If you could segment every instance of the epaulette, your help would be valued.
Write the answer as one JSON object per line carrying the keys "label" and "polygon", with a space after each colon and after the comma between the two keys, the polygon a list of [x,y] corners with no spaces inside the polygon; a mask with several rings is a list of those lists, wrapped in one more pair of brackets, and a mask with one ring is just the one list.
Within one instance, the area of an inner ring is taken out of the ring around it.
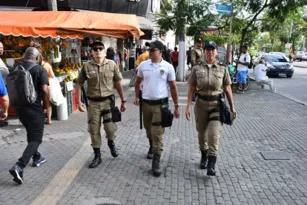
{"label": "epaulette", "polygon": [[218,64],[222,66],[226,66],[223,62],[219,61]]}

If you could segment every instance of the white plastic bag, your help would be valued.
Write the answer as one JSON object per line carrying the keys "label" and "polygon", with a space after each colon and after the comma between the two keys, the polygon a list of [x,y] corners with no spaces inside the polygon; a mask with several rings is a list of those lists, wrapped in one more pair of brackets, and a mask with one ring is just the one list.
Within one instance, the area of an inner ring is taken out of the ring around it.
{"label": "white plastic bag", "polygon": [[65,99],[62,93],[60,84],[56,78],[49,78],[50,95],[50,100],[53,105],[58,106],[64,103]]}

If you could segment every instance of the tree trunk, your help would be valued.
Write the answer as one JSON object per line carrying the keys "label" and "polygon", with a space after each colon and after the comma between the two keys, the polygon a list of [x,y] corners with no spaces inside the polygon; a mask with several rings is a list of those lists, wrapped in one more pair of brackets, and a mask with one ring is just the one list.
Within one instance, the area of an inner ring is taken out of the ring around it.
{"label": "tree trunk", "polygon": [[245,40],[246,34],[248,29],[253,23],[261,12],[268,6],[268,0],[266,0],[265,3],[261,9],[257,12],[253,18],[242,31],[240,45],[240,49],[243,44]]}

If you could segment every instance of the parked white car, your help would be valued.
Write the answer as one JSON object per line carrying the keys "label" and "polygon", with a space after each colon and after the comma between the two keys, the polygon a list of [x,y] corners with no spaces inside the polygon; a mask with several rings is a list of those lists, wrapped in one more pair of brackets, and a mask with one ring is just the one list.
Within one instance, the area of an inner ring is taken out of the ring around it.
{"label": "parked white car", "polygon": [[302,60],[305,61],[307,61],[307,51],[306,53],[304,53],[303,57],[302,55]]}

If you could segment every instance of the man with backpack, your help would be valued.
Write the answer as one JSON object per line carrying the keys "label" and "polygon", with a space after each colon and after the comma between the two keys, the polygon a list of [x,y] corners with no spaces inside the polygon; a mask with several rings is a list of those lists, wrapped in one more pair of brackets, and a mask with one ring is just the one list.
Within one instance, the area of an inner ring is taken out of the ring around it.
{"label": "man with backpack", "polygon": [[26,49],[24,56],[24,62],[20,65],[16,67],[14,71],[7,76],[7,85],[10,103],[15,109],[17,115],[20,121],[24,126],[27,132],[27,140],[28,144],[22,155],[13,167],[9,170],[10,174],[15,178],[12,180],[19,184],[23,184],[23,170],[29,162],[32,157],[33,159],[32,167],[38,167],[47,160],[38,152],[38,148],[42,141],[44,129],[45,116],[41,102],[43,99],[44,106],[46,107],[50,105],[50,101],[48,97],[48,75],[45,69],[40,65],[36,64],[40,54],[38,50],[32,46]]}

